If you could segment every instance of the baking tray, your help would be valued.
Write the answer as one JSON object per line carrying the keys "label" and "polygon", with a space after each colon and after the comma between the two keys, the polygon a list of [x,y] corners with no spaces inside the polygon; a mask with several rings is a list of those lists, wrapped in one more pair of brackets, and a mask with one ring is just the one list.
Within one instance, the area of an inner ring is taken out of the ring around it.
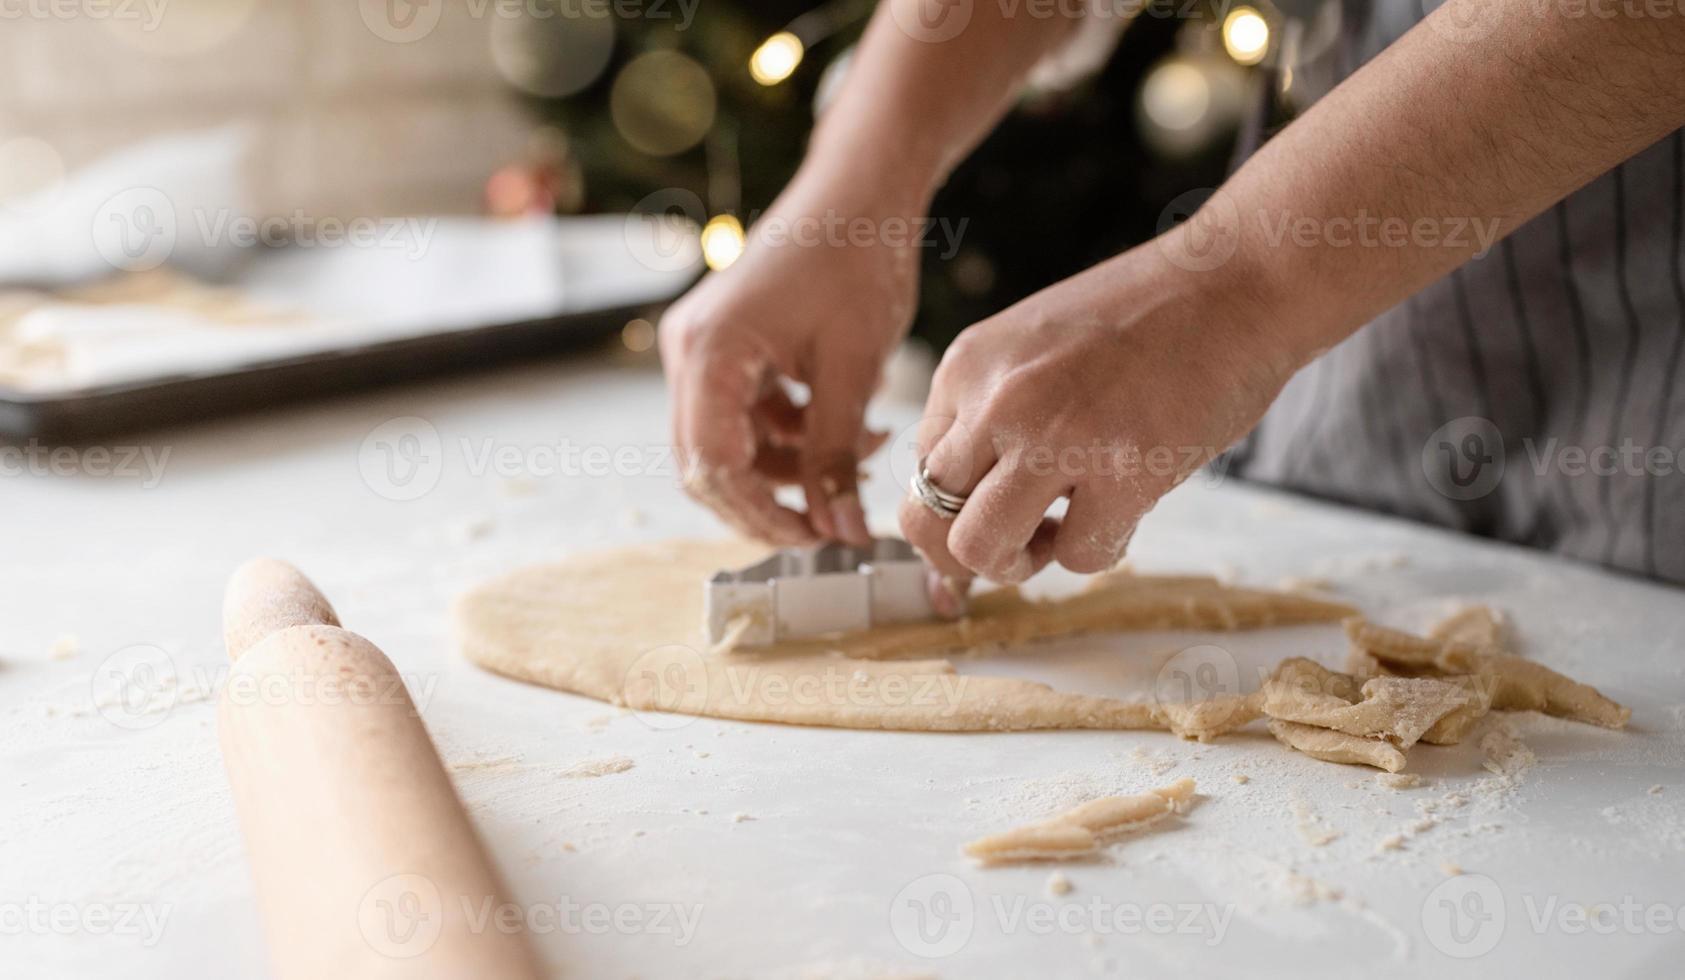
{"label": "baking tray", "polygon": [[372,250],[329,252],[296,249],[239,254],[237,271],[223,283],[268,309],[297,309],[318,326],[350,323],[351,335],[304,341],[297,350],[249,351],[221,361],[213,349],[211,359],[122,366],[110,377],[91,376],[75,387],[31,389],[0,386],[0,439],[70,444],[277,405],[596,346],[635,317],[651,320],[701,275],[700,252],[670,251],[650,261],[658,240],[695,249],[690,237],[643,216],[606,216],[503,222],[455,219],[434,221],[424,254]]}
{"label": "baking tray", "polygon": [[505,364],[542,355],[596,348],[636,316],[655,322],[665,301],[572,313],[541,319],[469,328],[303,354],[209,374],[158,377],[66,392],[30,393],[0,388],[0,437],[73,445],[109,436],[228,416],[256,409]]}

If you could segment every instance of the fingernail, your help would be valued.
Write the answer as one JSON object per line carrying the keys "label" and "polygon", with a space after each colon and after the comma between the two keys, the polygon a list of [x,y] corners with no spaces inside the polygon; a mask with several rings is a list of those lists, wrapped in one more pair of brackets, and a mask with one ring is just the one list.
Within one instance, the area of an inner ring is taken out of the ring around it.
{"label": "fingernail", "polygon": [[927,574],[927,589],[930,595],[933,609],[939,617],[950,620],[962,617],[966,610],[964,594],[955,580],[932,569]]}
{"label": "fingernail", "polygon": [[833,500],[830,507],[830,515],[833,525],[834,533],[843,540],[852,545],[863,547],[871,544],[871,536],[867,528],[863,511],[857,496],[850,494]]}

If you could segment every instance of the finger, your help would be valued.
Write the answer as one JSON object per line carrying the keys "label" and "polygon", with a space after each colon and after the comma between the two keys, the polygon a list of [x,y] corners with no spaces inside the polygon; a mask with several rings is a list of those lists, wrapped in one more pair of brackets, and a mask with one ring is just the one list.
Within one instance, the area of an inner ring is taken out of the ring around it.
{"label": "finger", "polygon": [[779,446],[798,446],[802,440],[804,427],[803,408],[792,401],[783,386],[776,379],[769,376],[760,397],[755,404],[752,411],[753,422],[763,441]]}
{"label": "finger", "polygon": [[1029,472],[1027,468],[1005,461],[992,467],[966,501],[948,534],[948,548],[954,557],[973,572],[998,582],[1015,583],[1024,581],[1053,559],[1053,531],[1042,530],[1047,511],[1063,490],[1055,479]]}
{"label": "finger", "polygon": [[993,446],[975,439],[970,428],[963,422],[947,419],[946,424],[932,420],[931,429],[939,434],[921,456],[931,482],[937,488],[949,493],[960,495],[970,494],[999,460]]}
{"label": "finger", "polygon": [[752,470],[758,447],[750,410],[760,391],[759,372],[744,367],[754,363],[752,358],[711,357],[682,378],[677,398],[679,409],[677,442],[685,464],[684,486],[693,497],[708,506],[739,531],[776,544],[802,544],[813,540],[813,530],[801,514],[777,503],[770,482]]}
{"label": "finger", "polygon": [[800,546],[815,543],[816,534],[804,515],[777,502],[767,481],[750,472],[715,471],[698,475],[686,485],[695,498],[711,508],[739,533],[778,546]]}
{"label": "finger", "polygon": [[1061,524],[1054,547],[1054,556],[1060,565],[1074,572],[1092,574],[1111,569],[1121,560],[1143,510],[1122,493],[1111,493],[1091,487],[1083,487],[1071,493],[1069,506]]}
{"label": "finger", "polygon": [[964,613],[964,597],[972,578],[971,572],[949,554],[946,539],[951,521],[942,519],[910,495],[903,499],[898,516],[903,535],[920,553],[932,568],[926,582],[933,608],[943,618],[956,618]]}
{"label": "finger", "polygon": [[810,522],[822,536],[864,547],[871,541],[858,491],[859,445],[863,434],[866,403],[873,386],[860,369],[843,366],[815,380],[812,399],[805,413],[807,425],[803,448],[803,483]]}

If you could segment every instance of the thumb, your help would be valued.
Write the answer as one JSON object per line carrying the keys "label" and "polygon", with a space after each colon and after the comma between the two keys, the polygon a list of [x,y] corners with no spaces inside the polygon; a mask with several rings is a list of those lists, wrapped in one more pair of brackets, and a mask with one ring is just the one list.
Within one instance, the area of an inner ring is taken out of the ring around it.
{"label": "thumb", "polygon": [[869,545],[870,537],[858,492],[859,449],[862,443],[866,405],[875,383],[869,370],[842,370],[816,378],[812,388],[812,398],[804,417],[807,428],[804,439],[803,482],[810,521],[822,536],[859,546]]}

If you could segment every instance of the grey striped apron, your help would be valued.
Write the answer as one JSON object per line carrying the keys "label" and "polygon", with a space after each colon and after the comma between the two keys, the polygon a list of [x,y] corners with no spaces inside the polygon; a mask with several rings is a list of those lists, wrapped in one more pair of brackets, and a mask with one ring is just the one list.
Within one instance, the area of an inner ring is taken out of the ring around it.
{"label": "grey striped apron", "polygon": [[[1299,373],[1232,458],[1230,473],[1329,499],[1540,548],[1652,577],[1685,583],[1685,392],[1679,392],[1685,343],[1685,130],[1641,152],[1518,230],[1499,245],[1370,323]],[[1376,4],[1346,2],[1334,78],[1343,77],[1396,39],[1421,16],[1419,3],[1385,0]]]}

